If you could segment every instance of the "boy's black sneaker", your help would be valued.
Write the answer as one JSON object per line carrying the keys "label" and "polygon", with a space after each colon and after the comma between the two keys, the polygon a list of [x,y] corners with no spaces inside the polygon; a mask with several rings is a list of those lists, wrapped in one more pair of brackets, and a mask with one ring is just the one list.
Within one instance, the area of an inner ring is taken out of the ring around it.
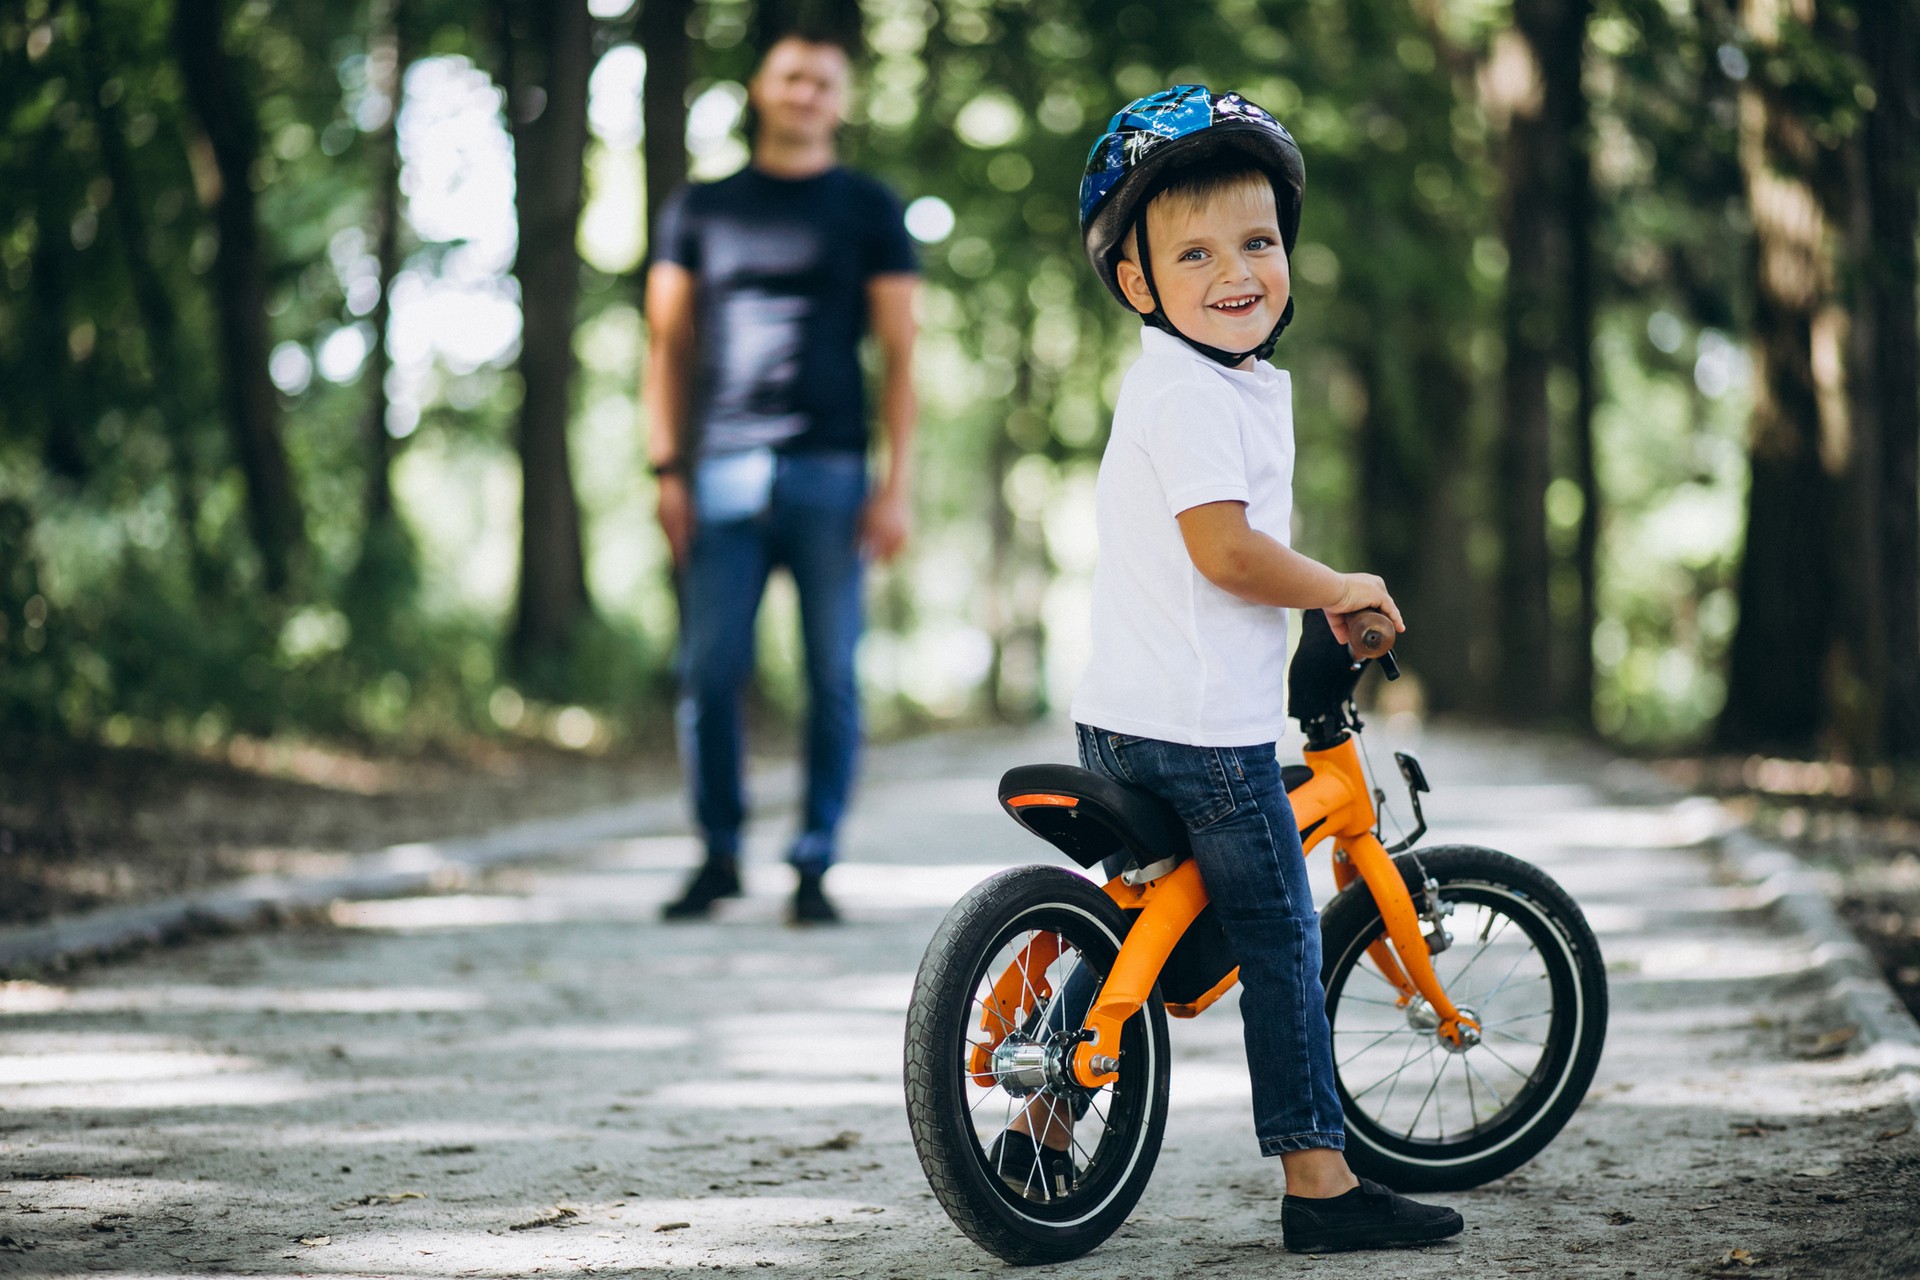
{"label": "boy's black sneaker", "polygon": [[824,872],[802,871],[790,909],[790,920],[797,924],[832,924],[841,922],[841,914],[823,891]]}
{"label": "boy's black sneaker", "polygon": [[667,921],[702,919],[709,915],[713,904],[720,899],[740,896],[742,891],[736,858],[710,855],[702,866],[689,881],[681,896],[663,907],[662,916]]}
{"label": "boy's black sneaker", "polygon": [[1075,1185],[1074,1168],[1071,1152],[1036,1143],[1030,1135],[1006,1129],[995,1140],[988,1153],[988,1164],[1009,1187],[1030,1197],[1048,1200],[1071,1193]]}
{"label": "boy's black sneaker", "polygon": [[1325,1253],[1395,1247],[1432,1242],[1458,1234],[1464,1228],[1461,1216],[1451,1208],[1421,1204],[1396,1194],[1380,1184],[1362,1178],[1359,1186],[1335,1198],[1284,1197],[1282,1207],[1283,1243],[1288,1251],[1299,1253]]}

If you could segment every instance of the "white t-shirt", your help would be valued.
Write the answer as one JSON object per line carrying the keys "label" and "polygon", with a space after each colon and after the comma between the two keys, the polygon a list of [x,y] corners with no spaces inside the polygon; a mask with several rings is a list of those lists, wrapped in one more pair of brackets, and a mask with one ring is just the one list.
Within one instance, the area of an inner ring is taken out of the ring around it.
{"label": "white t-shirt", "polygon": [[1245,371],[1226,369],[1160,330],[1145,328],[1142,355],[1124,378],[1096,487],[1098,558],[1092,586],[1092,649],[1089,664],[1071,707],[1075,721],[1116,732],[1197,746],[1245,746],[1277,741],[1284,732],[1287,611],[1242,600],[1209,582],[1192,563],[1175,517],[1183,510],[1217,501],[1244,501],[1249,527],[1288,544],[1294,452],[1289,374],[1261,361]]}

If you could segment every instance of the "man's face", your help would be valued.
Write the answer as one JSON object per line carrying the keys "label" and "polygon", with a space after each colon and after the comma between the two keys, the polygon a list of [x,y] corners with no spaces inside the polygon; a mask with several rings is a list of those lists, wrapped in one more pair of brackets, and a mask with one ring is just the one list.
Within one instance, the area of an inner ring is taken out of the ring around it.
{"label": "man's face", "polygon": [[815,143],[830,140],[841,122],[846,108],[849,70],[846,55],[835,46],[814,44],[791,37],[778,43],[771,49],[749,87],[750,100],[764,132],[787,143]]}
{"label": "man's face", "polygon": [[[1264,342],[1279,320],[1289,298],[1290,278],[1272,185],[1263,181],[1236,184],[1195,201],[1169,197],[1153,200],[1146,212],[1154,281],[1169,319],[1182,334],[1208,345],[1232,351],[1251,350]],[[1136,309],[1148,313],[1154,304],[1135,262],[1127,259],[1119,265],[1119,281]]]}

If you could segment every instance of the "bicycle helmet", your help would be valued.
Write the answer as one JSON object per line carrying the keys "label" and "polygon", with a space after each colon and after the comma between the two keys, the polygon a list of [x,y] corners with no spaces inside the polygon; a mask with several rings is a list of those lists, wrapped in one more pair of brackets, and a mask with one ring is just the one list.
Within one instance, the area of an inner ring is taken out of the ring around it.
{"label": "bicycle helmet", "polygon": [[1080,189],[1080,221],[1085,249],[1097,275],[1118,301],[1132,309],[1116,279],[1116,265],[1129,231],[1137,226],[1142,271],[1157,308],[1142,318],[1224,365],[1236,365],[1249,356],[1266,359],[1294,314],[1291,296],[1272,334],[1252,351],[1230,352],[1201,343],[1182,333],[1166,318],[1148,260],[1144,210],[1181,172],[1207,161],[1228,157],[1241,158],[1268,175],[1273,182],[1284,250],[1290,258],[1297,238],[1304,187],[1304,163],[1296,142],[1275,117],[1237,93],[1216,94],[1202,85],[1179,85],[1136,100],[1114,115],[1090,152]]}

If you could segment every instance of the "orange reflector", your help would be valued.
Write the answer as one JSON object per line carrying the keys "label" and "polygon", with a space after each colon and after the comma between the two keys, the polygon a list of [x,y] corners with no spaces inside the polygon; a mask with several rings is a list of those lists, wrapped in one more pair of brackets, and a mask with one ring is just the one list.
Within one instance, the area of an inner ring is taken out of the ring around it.
{"label": "orange reflector", "polygon": [[1004,803],[1013,808],[1022,808],[1032,806],[1045,806],[1071,808],[1077,807],[1079,801],[1077,797],[1047,793],[1029,793],[1007,798]]}

